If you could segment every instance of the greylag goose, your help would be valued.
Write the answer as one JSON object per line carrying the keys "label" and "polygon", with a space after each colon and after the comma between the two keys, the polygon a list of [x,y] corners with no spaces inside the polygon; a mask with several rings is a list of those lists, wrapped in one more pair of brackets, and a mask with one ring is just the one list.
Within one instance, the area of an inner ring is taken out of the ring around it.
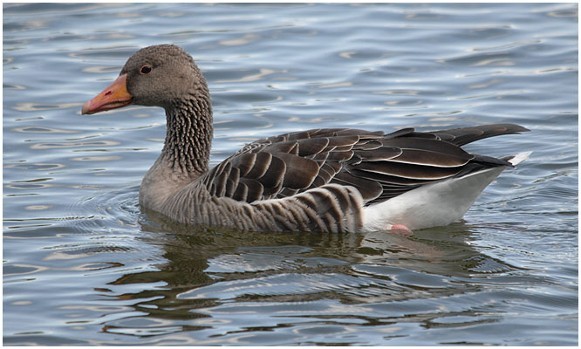
{"label": "greylag goose", "polygon": [[143,178],[139,198],[140,206],[158,212],[177,222],[208,227],[226,227],[246,231],[305,231],[322,232],[385,231],[397,228],[412,230],[446,225],[460,219],[483,190],[506,168],[511,167],[526,159],[529,153],[522,153],[501,159],[468,153],[460,147],[471,142],[490,137],[529,131],[523,127],[512,124],[499,124],[425,132],[404,128],[391,133],[347,128],[316,129],[279,135],[251,142],[210,170],[208,165],[213,132],[212,107],[208,86],[202,73],[188,53],[176,45],[157,45],[143,48],[130,57],[114,82],[82,107],[82,114],[90,114],[123,107],[132,104],[165,108],[167,127],[164,146],[160,156]]}

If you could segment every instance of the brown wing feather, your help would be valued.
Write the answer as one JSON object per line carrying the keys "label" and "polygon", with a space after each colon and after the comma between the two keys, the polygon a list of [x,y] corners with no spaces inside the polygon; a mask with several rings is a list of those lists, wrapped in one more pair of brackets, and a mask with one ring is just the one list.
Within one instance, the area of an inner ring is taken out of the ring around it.
{"label": "brown wing feather", "polygon": [[519,125],[499,124],[429,132],[417,132],[412,128],[402,129],[389,134],[353,129],[316,129],[280,135],[256,141],[247,145],[206,174],[204,182],[212,195],[232,197],[233,199],[247,202],[292,196],[331,183],[352,186],[358,190],[367,204],[389,199],[419,186],[495,166],[510,166],[505,160],[469,154],[459,146],[484,138],[528,131]]}
{"label": "brown wing feather", "polygon": [[519,125],[511,124],[495,124],[491,125],[487,125],[472,127],[459,128],[423,133],[435,136],[435,138],[449,142],[458,146],[462,146],[472,142],[491,137],[502,135],[521,133],[531,131]]}

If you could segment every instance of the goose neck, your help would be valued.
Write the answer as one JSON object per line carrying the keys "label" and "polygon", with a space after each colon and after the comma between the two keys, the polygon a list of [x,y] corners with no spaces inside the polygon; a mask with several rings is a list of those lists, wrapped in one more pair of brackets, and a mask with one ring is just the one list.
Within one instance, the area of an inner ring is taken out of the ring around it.
{"label": "goose neck", "polygon": [[213,133],[211,104],[208,99],[197,99],[183,100],[166,108],[167,129],[164,147],[162,151],[162,156],[169,164],[172,170],[191,175],[199,176],[207,171],[210,154]]}

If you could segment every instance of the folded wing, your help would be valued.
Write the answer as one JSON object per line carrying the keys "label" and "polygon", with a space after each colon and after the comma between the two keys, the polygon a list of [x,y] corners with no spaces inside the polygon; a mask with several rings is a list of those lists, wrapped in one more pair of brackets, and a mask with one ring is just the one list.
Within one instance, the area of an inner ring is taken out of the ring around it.
{"label": "folded wing", "polygon": [[384,201],[420,186],[498,166],[512,166],[507,160],[470,154],[463,150],[460,146],[482,139],[499,135],[518,133],[529,130],[517,125],[507,124],[497,124],[430,132],[417,132],[411,128],[402,129],[390,134],[353,129],[315,129],[301,132],[289,133],[259,140],[249,144],[211,170],[202,181],[212,195],[219,197],[229,197],[238,201],[251,203],[263,200],[287,197],[329,184],[337,184],[351,186],[358,190],[366,204]]}

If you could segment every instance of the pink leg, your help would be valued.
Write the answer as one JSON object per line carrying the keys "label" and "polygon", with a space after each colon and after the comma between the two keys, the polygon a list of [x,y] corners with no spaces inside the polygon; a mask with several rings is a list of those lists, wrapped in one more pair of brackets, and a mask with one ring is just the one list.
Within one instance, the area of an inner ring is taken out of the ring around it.
{"label": "pink leg", "polygon": [[402,224],[392,224],[394,225],[388,224],[387,228],[390,232],[391,233],[404,236],[411,236],[414,232],[411,230],[406,226]]}

